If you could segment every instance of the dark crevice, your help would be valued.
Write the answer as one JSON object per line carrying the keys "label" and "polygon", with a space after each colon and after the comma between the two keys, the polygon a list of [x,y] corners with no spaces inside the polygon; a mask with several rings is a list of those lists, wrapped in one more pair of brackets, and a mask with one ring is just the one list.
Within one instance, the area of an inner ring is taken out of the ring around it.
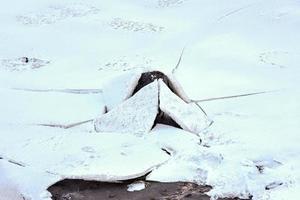
{"label": "dark crevice", "polygon": [[150,71],[152,72],[148,72],[142,73],[142,74],[139,80],[137,85],[132,94],[132,96],[137,93],[140,89],[156,80],[161,79],[169,88],[172,92],[178,96],[179,96],[170,80],[169,79],[165,74],[159,71]]}
{"label": "dark crevice", "polygon": [[102,114],[104,114],[108,113],[108,109],[107,106],[104,106],[104,113]]}
{"label": "dark crevice", "polygon": [[159,109],[159,113],[158,113],[154,122],[153,128],[158,124],[162,124],[171,126],[182,129],[183,128],[179,126],[181,125],[179,125],[169,116],[165,113],[163,112]]}
{"label": "dark crevice", "polygon": [[273,182],[271,183],[266,186],[265,185],[265,190],[270,190],[282,185],[284,184],[281,182]]}
{"label": "dark crevice", "polygon": [[25,165],[16,161],[12,160],[8,160],[9,163],[22,167],[25,167]]}
{"label": "dark crevice", "polygon": [[164,148],[161,148],[161,150],[165,152],[169,155],[171,155],[171,152]]}
{"label": "dark crevice", "polygon": [[144,175],[136,178],[125,180],[119,181],[122,183],[130,184],[131,183],[137,181],[145,181],[147,176],[153,171],[150,171],[148,172]]}

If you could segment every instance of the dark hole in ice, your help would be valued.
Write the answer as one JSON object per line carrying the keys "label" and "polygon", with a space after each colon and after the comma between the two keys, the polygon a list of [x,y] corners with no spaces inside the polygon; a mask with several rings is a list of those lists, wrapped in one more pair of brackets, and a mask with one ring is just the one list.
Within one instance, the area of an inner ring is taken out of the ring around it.
{"label": "dark hole in ice", "polygon": [[[142,74],[134,91],[132,95],[132,96],[140,90],[140,89],[156,80],[160,79],[164,80],[163,81],[174,94],[178,95],[171,82],[167,76],[161,72],[159,71],[151,71],[153,72],[148,72],[142,73]],[[165,113],[163,112],[159,109],[158,111],[158,115],[156,117],[153,127],[157,124],[163,124],[172,126],[177,128],[181,128],[182,129],[172,118]]]}
{"label": "dark hole in ice", "polygon": [[155,80],[162,79],[165,84],[170,88],[170,90],[178,96],[178,95],[171,82],[167,76],[161,72],[159,71],[151,71],[153,72],[148,72],[142,73],[142,74],[138,82],[138,84],[134,90],[132,96],[142,88],[147,85],[151,83]]}
{"label": "dark hole in ice", "polygon": [[159,113],[157,115],[153,125],[153,129],[157,124],[163,124],[171,126],[182,129],[172,118],[165,113],[163,112],[159,109]]}

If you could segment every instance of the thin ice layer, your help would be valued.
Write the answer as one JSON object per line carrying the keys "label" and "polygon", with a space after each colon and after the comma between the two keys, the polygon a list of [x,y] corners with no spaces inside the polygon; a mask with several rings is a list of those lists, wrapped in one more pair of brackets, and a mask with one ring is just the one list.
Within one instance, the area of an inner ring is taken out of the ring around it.
{"label": "thin ice layer", "polygon": [[162,80],[159,80],[160,94],[160,109],[169,116],[182,128],[187,131],[194,133],[198,133],[202,131],[203,129],[207,128],[210,122],[207,118],[206,116],[196,105],[192,104],[188,104],[186,103],[180,98],[172,92]]}
{"label": "thin ice layer", "polygon": [[154,81],[153,83],[149,84],[143,88],[133,96],[106,114],[96,119],[94,123],[96,132],[119,132],[142,133],[150,131],[154,123],[156,116],[158,112],[158,82]]}

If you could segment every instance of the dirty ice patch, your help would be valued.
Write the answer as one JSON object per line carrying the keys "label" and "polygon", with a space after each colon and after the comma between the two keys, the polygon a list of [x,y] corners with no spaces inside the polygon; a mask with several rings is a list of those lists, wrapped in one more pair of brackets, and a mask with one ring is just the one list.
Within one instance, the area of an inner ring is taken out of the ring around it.
{"label": "dirty ice patch", "polygon": [[127,20],[120,18],[114,18],[109,24],[113,29],[118,30],[130,31],[134,32],[151,33],[160,32],[164,30],[164,27],[150,23],[137,21]]}
{"label": "dirty ice patch", "polygon": [[146,69],[154,67],[155,64],[158,64],[152,59],[142,55],[136,54],[134,57],[126,55],[116,58],[108,60],[102,63],[100,67],[97,69],[100,71],[128,71],[141,69]]}
{"label": "dirty ice patch", "polygon": [[22,57],[20,58],[4,59],[0,60],[0,69],[2,69],[6,71],[21,71],[36,70],[40,68],[42,68],[46,66],[51,62],[47,60],[37,59],[39,58],[32,58]]}
{"label": "dirty ice patch", "polygon": [[158,7],[164,8],[178,6],[186,2],[187,1],[189,0],[157,0],[157,3]]}
{"label": "dirty ice patch", "polygon": [[100,11],[97,7],[81,4],[71,4],[69,5],[58,5],[50,6],[41,11],[38,11],[17,16],[17,21],[18,21],[25,25],[37,26],[42,25],[53,24],[60,21],[71,18],[78,17],[83,17],[89,15],[96,14]]}

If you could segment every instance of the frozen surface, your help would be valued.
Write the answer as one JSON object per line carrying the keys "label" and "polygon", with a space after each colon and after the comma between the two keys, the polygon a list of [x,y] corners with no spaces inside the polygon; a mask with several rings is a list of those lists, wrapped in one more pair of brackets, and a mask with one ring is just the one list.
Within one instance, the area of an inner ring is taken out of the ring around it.
{"label": "frozen surface", "polygon": [[[146,179],[164,181],[189,181],[211,185],[213,189],[208,193],[213,197],[251,197],[256,200],[298,199],[300,195],[300,150],[299,145],[300,103],[300,44],[300,2],[295,0],[231,0],[126,0],[88,1],[32,0],[23,1],[11,0],[2,2],[0,12],[0,158],[0,197],[18,195],[9,199],[19,198],[19,194],[28,199],[38,200],[50,197],[45,188],[65,177],[81,177],[89,179],[113,180],[141,175],[148,171],[153,171]],[[66,130],[41,126],[37,124],[67,124],[97,118],[106,106],[110,109],[117,108],[128,96],[139,76],[136,72],[140,70],[156,69],[172,73],[184,46],[185,50],[180,65],[174,75],[189,98],[195,100],[263,91],[270,92],[259,95],[213,101],[201,102],[201,106],[214,123],[197,136],[186,131],[158,124],[148,135],[138,136],[131,133],[95,133],[92,122]],[[125,73],[136,75],[124,78],[118,84],[112,85],[112,79]],[[99,92],[77,92],[86,90]]]}

